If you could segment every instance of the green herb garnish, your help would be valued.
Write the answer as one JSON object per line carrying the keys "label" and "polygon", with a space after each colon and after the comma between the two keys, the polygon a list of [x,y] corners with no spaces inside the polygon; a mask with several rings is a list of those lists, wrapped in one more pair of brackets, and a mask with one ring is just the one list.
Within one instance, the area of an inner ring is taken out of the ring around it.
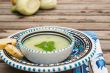
{"label": "green herb garnish", "polygon": [[56,50],[55,46],[55,42],[54,41],[50,41],[46,42],[48,41],[44,41],[39,44],[35,45],[37,47],[42,49],[46,51],[53,51],[55,48]]}

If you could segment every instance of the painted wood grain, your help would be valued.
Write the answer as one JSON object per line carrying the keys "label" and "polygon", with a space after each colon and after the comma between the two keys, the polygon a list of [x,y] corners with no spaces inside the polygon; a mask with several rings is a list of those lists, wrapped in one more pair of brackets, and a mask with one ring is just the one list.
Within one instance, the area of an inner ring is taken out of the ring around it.
{"label": "painted wood grain", "polygon": [[[110,31],[94,31],[92,32],[96,32],[100,40],[110,40]],[[0,30],[0,38],[3,38],[8,36],[17,32],[21,31],[23,30],[13,30],[9,29],[11,30],[7,30],[3,29],[5,30]],[[82,30],[81,29],[81,31],[82,31]],[[83,31],[84,31],[84,30],[83,29]]]}
{"label": "painted wood grain", "polygon": [[9,29],[14,30],[20,30],[33,27],[44,26],[60,26],[72,28],[80,30],[83,30],[88,31],[86,30],[90,31],[94,31],[92,30],[97,31],[110,31],[110,23],[95,23],[91,22],[89,23],[87,22],[83,23],[85,22],[81,23],[74,23],[70,22],[72,23],[68,22],[70,23],[66,22],[68,23],[62,22],[38,22],[36,21],[32,22],[26,21],[26,22],[22,20],[24,19],[21,19],[22,22],[17,21],[13,21],[9,22],[8,20],[7,22],[3,21],[5,22],[1,21],[0,24],[0,30],[5,30],[3,29],[7,30],[11,30]]}
{"label": "painted wood grain", "polygon": [[46,16],[42,15],[39,15],[38,17],[38,15],[26,17],[14,15],[0,15],[0,19],[1,17],[0,21],[5,22],[7,22],[14,21],[12,22],[17,21],[22,22],[23,21],[38,22],[51,22],[56,23],[54,22],[61,23],[61,22],[68,23],[86,23],[84,22],[89,23],[89,22],[96,23],[109,23],[110,21],[110,16],[62,16],[58,15],[52,16],[44,15]]}
{"label": "painted wood grain", "polygon": [[109,52],[104,52],[104,57],[106,61],[106,64],[109,65],[110,65],[110,52],[108,51]]}
{"label": "painted wood grain", "polygon": [[[106,15],[110,16],[110,10],[108,9],[85,9],[81,10],[83,9],[71,10],[60,10],[57,9],[53,10],[40,10],[35,14],[39,16],[40,15],[50,15],[50,16],[54,15],[58,15],[62,16],[60,15],[65,16],[72,16],[70,15],[75,16],[77,16],[75,15],[80,16],[103,16],[101,15],[106,16],[108,16]],[[13,15],[16,13],[12,13],[10,8],[6,9],[2,8],[0,8],[0,15]]]}

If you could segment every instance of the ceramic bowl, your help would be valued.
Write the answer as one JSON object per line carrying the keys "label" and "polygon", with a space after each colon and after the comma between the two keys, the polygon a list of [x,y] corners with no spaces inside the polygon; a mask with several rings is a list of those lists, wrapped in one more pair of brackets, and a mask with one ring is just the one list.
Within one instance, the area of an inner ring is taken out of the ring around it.
{"label": "ceramic bowl", "polygon": [[[31,61],[32,62],[40,64],[52,64],[60,62],[65,60],[71,53],[74,46],[75,39],[74,38],[69,32],[63,29],[59,29],[58,27],[54,27],[53,25],[53,27],[47,26],[43,27],[39,27],[27,29],[23,31],[20,35],[21,36],[18,42],[20,49],[27,59]],[[68,40],[70,43],[67,47],[52,51],[39,51],[36,49],[29,48],[25,46],[24,47],[23,41],[29,39],[31,37],[41,35],[44,34],[44,35],[47,34],[61,36]]]}

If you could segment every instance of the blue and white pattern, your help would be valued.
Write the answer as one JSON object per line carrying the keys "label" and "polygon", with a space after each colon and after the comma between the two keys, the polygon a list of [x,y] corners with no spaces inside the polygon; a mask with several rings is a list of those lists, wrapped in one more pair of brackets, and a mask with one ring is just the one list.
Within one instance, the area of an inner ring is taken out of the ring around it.
{"label": "blue and white pattern", "polygon": [[85,64],[83,64],[83,65],[73,69],[73,73],[90,73],[89,66],[89,64],[87,63]]}
{"label": "blue and white pattern", "polygon": [[[83,33],[76,30],[65,28],[60,28],[62,29],[66,29],[64,30],[68,31],[73,34],[73,36],[82,41],[84,46],[79,46],[79,43],[78,46],[75,46],[77,47],[72,50],[78,49],[78,54],[74,54],[77,56],[73,56],[72,54],[71,58],[68,59],[70,60],[66,60],[63,62],[56,64],[45,65],[45,66],[40,64],[39,66],[39,64],[35,64],[28,61],[23,60],[19,60],[13,57],[8,54],[3,49],[0,53],[0,55],[3,61],[7,63],[9,65],[15,68],[26,71],[35,72],[57,72],[64,71],[78,67],[86,63],[92,58],[94,54],[96,49],[96,45],[95,40],[93,40],[87,35]],[[20,34],[18,34],[22,32],[22,31],[18,33],[11,36],[12,37],[18,39],[19,39]],[[85,47],[84,48],[85,51],[83,51],[81,47]],[[73,52],[75,52],[74,50]],[[86,57],[85,55],[86,53]],[[82,57],[84,58],[81,58]]]}
{"label": "blue and white pattern", "polygon": [[76,40],[75,44],[72,54],[74,56],[79,56],[81,52],[84,52],[84,45],[82,41],[77,39]]}
{"label": "blue and white pattern", "polygon": [[96,45],[97,47],[96,52],[91,61],[93,71],[95,72],[93,73],[108,73],[108,70],[107,70],[105,61],[103,55],[101,48],[99,39],[97,37],[96,33],[88,31],[84,33],[87,33],[90,37],[91,35],[92,39],[96,41]]}
{"label": "blue and white pattern", "polygon": [[102,70],[103,68],[104,66],[105,68],[105,64],[106,65],[104,60],[99,58],[100,59],[96,61],[96,64],[98,68]]}

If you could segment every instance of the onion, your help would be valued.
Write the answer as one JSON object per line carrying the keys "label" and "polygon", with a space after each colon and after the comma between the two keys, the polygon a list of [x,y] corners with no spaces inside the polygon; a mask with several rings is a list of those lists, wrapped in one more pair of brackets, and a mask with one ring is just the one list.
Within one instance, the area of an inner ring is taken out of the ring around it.
{"label": "onion", "polygon": [[16,0],[11,0],[12,4],[15,5],[16,5]]}
{"label": "onion", "polygon": [[40,1],[38,0],[17,0],[16,5],[16,10],[20,13],[24,15],[31,15],[38,11],[40,6]]}
{"label": "onion", "polygon": [[15,5],[11,7],[11,11],[14,13],[17,12],[16,7],[16,5]]}
{"label": "onion", "polygon": [[56,8],[57,4],[57,0],[40,0],[40,8],[43,9],[51,9]]}

